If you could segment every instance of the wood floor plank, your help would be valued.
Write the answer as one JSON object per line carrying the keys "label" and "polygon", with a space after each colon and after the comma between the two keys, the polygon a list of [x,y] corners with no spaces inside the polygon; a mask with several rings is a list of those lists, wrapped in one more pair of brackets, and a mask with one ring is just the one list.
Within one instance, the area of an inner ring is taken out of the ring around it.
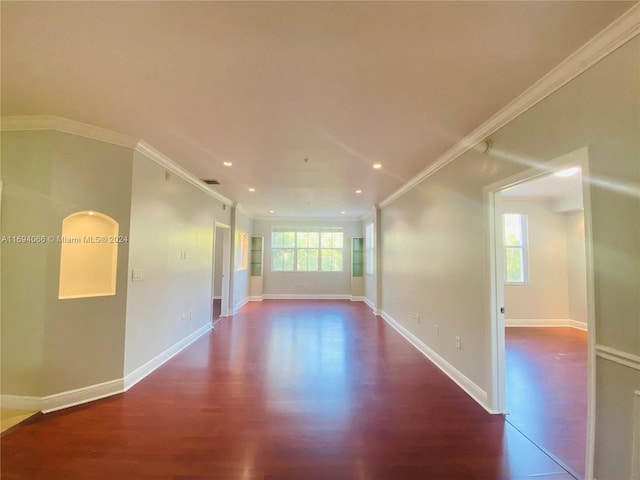
{"label": "wood floor plank", "polygon": [[117,478],[167,480],[413,480],[507,480],[545,474],[561,477],[566,472],[499,416],[490,415],[405,340],[361,303],[344,301],[267,301],[247,305],[235,317],[222,319],[212,331],[124,394],[44,416],[7,434],[1,438],[1,467],[3,480],[111,480]]}
{"label": "wood floor plank", "polygon": [[587,400],[587,332],[569,327],[513,327],[506,329],[506,383],[508,420],[536,443],[558,458],[580,477],[584,478],[585,470]]}

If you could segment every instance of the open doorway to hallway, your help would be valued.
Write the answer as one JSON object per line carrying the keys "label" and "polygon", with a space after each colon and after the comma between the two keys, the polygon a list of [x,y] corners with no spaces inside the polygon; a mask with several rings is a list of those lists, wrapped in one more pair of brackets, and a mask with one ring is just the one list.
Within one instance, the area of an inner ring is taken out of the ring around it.
{"label": "open doorway to hallway", "polygon": [[221,317],[228,316],[229,288],[230,250],[230,228],[226,225],[215,222],[214,231],[213,271],[212,288],[212,323],[214,323]]}
{"label": "open doorway to hallway", "polygon": [[561,464],[576,478],[584,478],[587,429],[588,369],[587,320],[587,288],[582,179],[579,167],[573,167],[512,186],[499,192],[502,223],[502,238],[499,246],[504,256],[504,315],[506,420]]}

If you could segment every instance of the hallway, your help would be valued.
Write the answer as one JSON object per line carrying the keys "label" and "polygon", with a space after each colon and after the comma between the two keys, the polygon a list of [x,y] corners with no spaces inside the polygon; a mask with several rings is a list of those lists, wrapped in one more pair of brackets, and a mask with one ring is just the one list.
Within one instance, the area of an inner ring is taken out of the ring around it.
{"label": "hallway", "polygon": [[211,331],[125,394],[36,418],[2,436],[2,479],[7,480],[153,479],[280,480],[413,480],[437,479],[484,480],[537,478],[544,480],[572,480],[571,476],[499,416],[488,414],[363,303],[344,301],[268,301],[247,304],[234,318],[223,318]]}

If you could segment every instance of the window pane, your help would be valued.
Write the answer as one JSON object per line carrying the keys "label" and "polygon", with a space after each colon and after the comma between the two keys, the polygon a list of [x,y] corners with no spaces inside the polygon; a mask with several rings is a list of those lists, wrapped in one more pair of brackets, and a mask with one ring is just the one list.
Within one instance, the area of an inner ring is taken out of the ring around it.
{"label": "window pane", "polygon": [[283,253],[281,249],[272,249],[272,271],[282,271],[284,263],[283,262]]}
{"label": "window pane", "polygon": [[309,249],[308,251],[307,249],[308,261],[308,271],[318,271],[319,265],[319,250],[317,249]]}
{"label": "window pane", "polygon": [[524,279],[523,250],[518,247],[506,247],[506,281],[510,283],[523,283]]}
{"label": "window pane", "polygon": [[297,243],[296,247],[299,248],[307,248],[308,244],[308,235],[310,235],[306,232],[298,232],[297,235]]}
{"label": "window pane", "polygon": [[342,271],[343,267],[343,265],[342,250],[337,249],[333,251],[332,260],[332,271]]}
{"label": "window pane", "polygon": [[335,248],[343,248],[343,233],[339,232],[334,232],[332,235],[332,247]]}
{"label": "window pane", "polygon": [[273,232],[272,235],[272,248],[282,248],[284,245],[284,238],[283,233],[279,232]]}
{"label": "window pane", "polygon": [[331,253],[332,251],[327,249],[322,249],[321,252],[321,271],[331,271],[331,262],[332,264]]}
{"label": "window pane", "polygon": [[283,235],[284,238],[283,245],[286,248],[295,248],[295,244],[296,236],[295,232],[284,232]]}
{"label": "window pane", "polygon": [[282,250],[283,260],[283,271],[294,271],[294,264],[295,250],[293,249],[284,249]]}
{"label": "window pane", "polygon": [[322,262],[321,271],[343,271],[343,264],[342,249],[322,249],[321,254]]}
{"label": "window pane", "polygon": [[522,215],[518,214],[504,214],[504,232],[505,236],[504,240],[506,246],[521,246],[523,241]]}
{"label": "window pane", "polygon": [[323,248],[331,248],[332,240],[332,238],[331,233],[327,232],[323,232],[320,234],[321,246]]}
{"label": "window pane", "polygon": [[319,248],[320,246],[320,236],[319,232],[308,232],[308,247],[311,248]]}
{"label": "window pane", "polygon": [[307,264],[308,266],[308,262],[307,258],[308,258],[307,252],[309,252],[305,249],[298,249],[297,252],[297,270],[300,271],[307,271],[308,269]]}

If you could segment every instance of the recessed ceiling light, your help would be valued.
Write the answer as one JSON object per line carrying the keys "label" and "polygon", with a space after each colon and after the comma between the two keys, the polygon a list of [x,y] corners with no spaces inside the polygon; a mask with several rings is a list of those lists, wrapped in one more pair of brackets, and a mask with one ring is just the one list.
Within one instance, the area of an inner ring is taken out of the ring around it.
{"label": "recessed ceiling light", "polygon": [[558,177],[568,177],[572,176],[576,174],[580,171],[580,167],[572,167],[556,172],[554,175]]}
{"label": "recessed ceiling light", "polygon": [[228,167],[232,166],[232,162],[228,161],[224,161],[226,162],[223,162],[223,165]]}
{"label": "recessed ceiling light", "polygon": [[362,190],[360,189],[358,189],[356,190],[355,191],[356,194],[361,194],[362,192]]}
{"label": "recessed ceiling light", "polygon": [[339,212],[343,215],[347,213],[344,211]]}
{"label": "recessed ceiling light", "polygon": [[380,169],[382,168],[382,164],[380,163],[374,163],[373,166],[374,169]]}
{"label": "recessed ceiling light", "polygon": [[269,213],[273,214],[276,212],[273,210],[269,210]]}
{"label": "recessed ceiling light", "polygon": [[247,190],[250,192],[255,192],[255,188],[252,187]]}

